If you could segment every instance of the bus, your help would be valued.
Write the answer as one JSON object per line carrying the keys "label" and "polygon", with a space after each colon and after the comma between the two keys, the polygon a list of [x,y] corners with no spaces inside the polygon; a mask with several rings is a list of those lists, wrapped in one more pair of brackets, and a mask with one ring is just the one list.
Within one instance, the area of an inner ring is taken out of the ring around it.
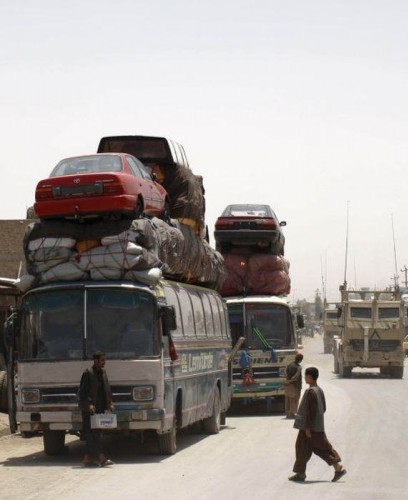
{"label": "bus", "polygon": [[[243,347],[232,360],[233,374],[233,399],[245,401],[266,398],[269,407],[273,397],[284,396],[284,381],[286,377],[286,366],[295,359],[297,341],[292,312],[286,299],[278,296],[250,296],[246,297],[231,297],[226,299],[229,317],[232,341],[236,341],[240,337],[245,337],[245,342]],[[298,327],[303,328],[303,316],[297,315]]]}
{"label": "bus", "polygon": [[6,329],[7,344],[12,360],[8,377],[10,430],[15,433],[18,428],[23,433],[41,432],[46,455],[58,455],[63,452],[66,434],[80,435],[83,423],[77,397],[82,371],[90,367],[93,351],[104,351],[107,356],[107,371],[111,387],[117,423],[116,432],[153,430],[157,432],[159,453],[164,454],[175,454],[177,445],[177,431],[196,422],[202,422],[204,432],[214,434],[219,432],[231,400],[232,382],[229,372],[229,355],[231,351],[231,341],[225,304],[217,292],[196,286],[161,280],[156,286],[149,286],[134,282],[70,282],[50,284],[31,289],[22,298],[21,305],[9,318]]}

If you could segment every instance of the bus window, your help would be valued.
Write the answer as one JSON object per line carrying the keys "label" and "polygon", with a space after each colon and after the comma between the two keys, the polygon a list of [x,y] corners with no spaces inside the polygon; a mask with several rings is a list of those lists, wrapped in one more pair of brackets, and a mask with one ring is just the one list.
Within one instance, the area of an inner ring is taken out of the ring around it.
{"label": "bus window", "polygon": [[164,286],[165,295],[166,297],[167,305],[174,307],[176,317],[177,329],[171,331],[171,337],[175,339],[176,338],[183,338],[183,326],[182,317],[180,309],[180,305],[175,291],[172,287],[168,286]]}
{"label": "bus window", "polygon": [[180,305],[182,318],[183,329],[185,337],[195,337],[196,335],[193,311],[191,301],[188,293],[185,289],[181,288],[175,289]]}
{"label": "bus window", "polygon": [[218,337],[222,337],[224,333],[225,335],[225,330],[223,318],[218,304],[215,296],[209,293],[208,297],[210,301],[212,309],[214,321],[215,331],[215,335]]}
{"label": "bus window", "polygon": [[278,305],[248,304],[246,308],[247,317],[246,318],[248,339],[248,347],[266,350],[272,347],[277,348],[282,348],[291,345],[293,341],[291,337],[291,314],[289,309]]}
{"label": "bus window", "polygon": [[242,304],[230,304],[228,306],[229,322],[231,331],[232,341],[234,345],[239,338],[244,336],[243,310]]}
{"label": "bus window", "polygon": [[214,323],[213,319],[213,315],[210,302],[209,303],[209,298],[208,294],[204,293],[201,296],[201,297],[203,301],[204,315],[207,334],[207,336],[212,337],[215,335]]}
{"label": "bus window", "polygon": [[192,302],[194,314],[194,318],[196,330],[197,337],[206,337],[206,331],[204,319],[204,314],[203,305],[199,293],[194,291],[190,291],[190,297]]}

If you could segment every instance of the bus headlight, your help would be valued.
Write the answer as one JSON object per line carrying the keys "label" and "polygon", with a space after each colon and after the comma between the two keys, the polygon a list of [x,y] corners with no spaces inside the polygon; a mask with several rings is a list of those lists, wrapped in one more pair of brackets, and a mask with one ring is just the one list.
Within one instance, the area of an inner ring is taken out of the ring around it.
{"label": "bus headlight", "polygon": [[29,389],[23,389],[22,392],[22,401],[24,404],[33,403],[39,403],[40,401],[40,390],[38,389],[31,388]]}
{"label": "bus headlight", "polygon": [[135,386],[137,387],[133,387],[132,394],[134,400],[137,401],[150,401],[154,399],[154,387],[152,386]]}

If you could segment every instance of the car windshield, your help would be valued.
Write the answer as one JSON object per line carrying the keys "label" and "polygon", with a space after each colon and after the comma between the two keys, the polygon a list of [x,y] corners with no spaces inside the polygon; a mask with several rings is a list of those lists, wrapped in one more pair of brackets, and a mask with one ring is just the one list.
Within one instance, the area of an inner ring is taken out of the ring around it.
{"label": "car windshield", "polygon": [[69,158],[60,161],[51,173],[50,177],[57,177],[67,175],[76,175],[86,173],[113,172],[120,172],[122,169],[122,164],[120,156],[112,155],[92,155],[88,156],[85,156]]}
{"label": "car windshield", "polygon": [[226,208],[222,214],[223,217],[231,217],[229,216],[238,217],[248,216],[267,217],[271,217],[272,215],[269,205],[260,205],[238,204],[236,205],[230,205]]}

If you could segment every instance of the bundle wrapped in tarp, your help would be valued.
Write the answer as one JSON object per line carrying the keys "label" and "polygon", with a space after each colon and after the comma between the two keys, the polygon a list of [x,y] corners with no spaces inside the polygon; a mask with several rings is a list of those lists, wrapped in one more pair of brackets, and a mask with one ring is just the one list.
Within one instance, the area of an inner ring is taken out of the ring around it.
{"label": "bundle wrapped in tarp", "polygon": [[289,263],[284,257],[265,253],[259,254],[254,254],[244,251],[240,254],[232,253],[224,255],[225,271],[226,275],[220,292],[222,296],[247,295],[286,295],[290,293]]}
{"label": "bundle wrapped in tarp", "polygon": [[214,288],[221,286],[223,275],[223,258],[195,233],[193,228],[175,220],[170,224],[156,218],[152,219],[143,218],[130,221],[121,220],[114,223],[110,221],[97,221],[84,223],[65,221],[46,221],[33,223],[28,226],[24,239],[24,250],[27,263],[27,270],[33,278],[21,280],[24,286],[58,281],[95,280],[113,280],[122,279],[137,280],[151,284],[155,283],[163,274],[169,278],[191,283],[195,283]]}
{"label": "bundle wrapped in tarp", "polygon": [[165,177],[162,184],[169,196],[170,212],[171,217],[178,220],[183,223],[191,226],[197,234],[200,234],[204,227],[205,209],[204,190],[202,177],[194,175],[192,171],[188,168],[180,165],[175,165],[165,169]]}

